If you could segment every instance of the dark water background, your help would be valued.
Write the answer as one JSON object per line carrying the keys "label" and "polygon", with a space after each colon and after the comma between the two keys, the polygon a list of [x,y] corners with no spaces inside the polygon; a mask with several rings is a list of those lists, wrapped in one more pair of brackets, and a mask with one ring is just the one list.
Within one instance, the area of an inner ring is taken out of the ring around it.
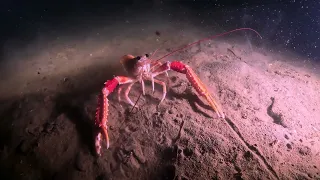
{"label": "dark water background", "polygon": [[253,0],[247,1],[215,0],[185,0],[167,1],[153,0],[149,1],[145,0],[138,0],[90,1],[61,0],[51,1],[39,1],[35,0],[31,1],[17,0],[13,1],[0,1],[1,43],[2,44],[13,38],[20,40],[21,46],[33,40],[38,32],[44,32],[54,30],[72,33],[79,29],[91,28],[100,18],[104,18],[104,22],[111,21],[123,20],[124,12],[130,8],[129,15],[143,14],[144,11],[149,12],[153,10],[162,12],[164,16],[167,14],[176,14],[181,6],[188,8],[188,13],[193,15],[200,25],[206,25],[214,23],[227,30],[242,27],[251,27],[263,34],[264,38],[268,40],[270,45],[279,45],[283,46],[288,50],[292,50],[305,56],[313,60],[320,62],[320,1],[314,0],[304,0],[306,1],[292,0],[279,1],[273,0],[263,1]]}

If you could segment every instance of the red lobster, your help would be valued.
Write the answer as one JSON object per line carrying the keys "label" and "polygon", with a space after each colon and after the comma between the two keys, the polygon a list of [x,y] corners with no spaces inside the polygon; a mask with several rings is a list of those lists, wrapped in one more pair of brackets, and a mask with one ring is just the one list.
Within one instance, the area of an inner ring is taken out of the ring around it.
{"label": "red lobster", "polygon": [[[112,93],[118,85],[129,84],[129,85],[125,91],[125,97],[127,102],[133,106],[136,106],[129,97],[129,93],[133,85],[137,82],[141,83],[143,96],[145,93],[145,86],[144,81],[148,80],[152,82],[152,88],[154,92],[154,83],[160,84],[163,88],[163,94],[159,104],[164,100],[167,92],[166,88],[166,84],[162,81],[155,79],[155,77],[159,75],[164,73],[168,76],[167,71],[172,70],[186,75],[186,77],[195,89],[199,95],[205,98],[213,109],[217,114],[220,118],[225,118],[224,113],[215,101],[206,87],[199,78],[193,70],[188,66],[179,61],[177,61],[161,63],[159,60],[164,58],[176,52],[205,40],[207,40],[230,33],[235,31],[244,30],[251,30],[258,34],[261,37],[258,32],[250,28],[240,28],[204,39],[198,41],[185,46],[174,51],[168,54],[157,60],[153,60],[149,58],[149,53],[142,56],[138,56],[128,55],[123,56],[120,62],[123,65],[129,76],[117,76],[112,79],[105,82],[103,87],[98,97],[98,103],[96,111],[95,124],[99,129],[99,131],[95,138],[95,142],[96,152],[100,157],[101,153],[101,146],[102,134],[106,140],[108,150],[109,146],[109,138],[107,129],[108,115],[108,95]],[[121,85],[118,90],[118,100],[121,101],[120,92],[123,90]]]}

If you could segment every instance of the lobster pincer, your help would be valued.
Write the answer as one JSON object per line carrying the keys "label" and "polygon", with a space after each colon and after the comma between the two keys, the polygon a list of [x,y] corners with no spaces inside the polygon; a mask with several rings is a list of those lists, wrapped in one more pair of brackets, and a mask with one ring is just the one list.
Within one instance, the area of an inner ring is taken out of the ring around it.
{"label": "lobster pincer", "polygon": [[158,75],[166,72],[170,70],[172,70],[186,75],[186,77],[189,81],[198,94],[206,99],[212,108],[217,114],[217,115],[222,118],[226,118],[222,110],[210,93],[208,89],[203,83],[197,75],[190,66],[186,65],[183,63],[179,61],[175,61],[171,62],[168,61],[161,66],[152,73],[154,77]]}

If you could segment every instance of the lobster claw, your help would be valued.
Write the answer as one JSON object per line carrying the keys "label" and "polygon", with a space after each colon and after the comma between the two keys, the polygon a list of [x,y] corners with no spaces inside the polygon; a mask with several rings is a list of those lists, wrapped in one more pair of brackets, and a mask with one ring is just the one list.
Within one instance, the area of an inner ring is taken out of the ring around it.
{"label": "lobster claw", "polygon": [[225,117],[225,116],[222,110],[218,104],[214,99],[207,88],[200,79],[194,71],[188,65],[182,64],[184,63],[177,61],[175,61],[170,63],[170,69],[181,73],[186,74],[186,76],[189,81],[198,93],[200,96],[204,97],[212,108],[217,114],[220,117],[224,119]]}

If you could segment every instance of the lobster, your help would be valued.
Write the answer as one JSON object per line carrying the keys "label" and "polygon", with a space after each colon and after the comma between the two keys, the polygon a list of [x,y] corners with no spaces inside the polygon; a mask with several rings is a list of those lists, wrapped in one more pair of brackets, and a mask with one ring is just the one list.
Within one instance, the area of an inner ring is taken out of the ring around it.
{"label": "lobster", "polygon": [[145,54],[142,56],[125,55],[121,58],[120,62],[128,74],[128,76],[115,76],[113,79],[105,81],[104,86],[99,94],[95,116],[95,125],[99,130],[95,137],[95,143],[96,153],[101,157],[101,147],[102,138],[105,137],[107,149],[109,148],[108,121],[108,110],[109,102],[108,97],[119,85],[118,92],[118,100],[121,100],[120,94],[122,90],[122,85],[129,84],[125,92],[125,98],[128,104],[135,107],[135,103],[129,98],[129,94],[133,85],[138,82],[141,84],[142,90],[142,94],[145,95],[145,85],[144,81],[152,81],[152,90],[153,92],[155,83],[162,86],[163,92],[159,105],[162,103],[166,96],[167,90],[165,82],[159,80],[154,77],[165,73],[168,77],[168,71],[172,70],[186,75],[186,77],[200,96],[204,97],[212,108],[217,114],[219,118],[225,118],[224,112],[222,110],[211,95],[210,92],[190,66],[178,61],[167,62],[161,63],[160,60],[176,52],[201,42],[231,33],[235,31],[246,30],[252,30],[262,38],[258,32],[250,28],[240,28],[234,30],[200,40],[173,51],[166,55],[156,60],[152,60],[149,54]]}

